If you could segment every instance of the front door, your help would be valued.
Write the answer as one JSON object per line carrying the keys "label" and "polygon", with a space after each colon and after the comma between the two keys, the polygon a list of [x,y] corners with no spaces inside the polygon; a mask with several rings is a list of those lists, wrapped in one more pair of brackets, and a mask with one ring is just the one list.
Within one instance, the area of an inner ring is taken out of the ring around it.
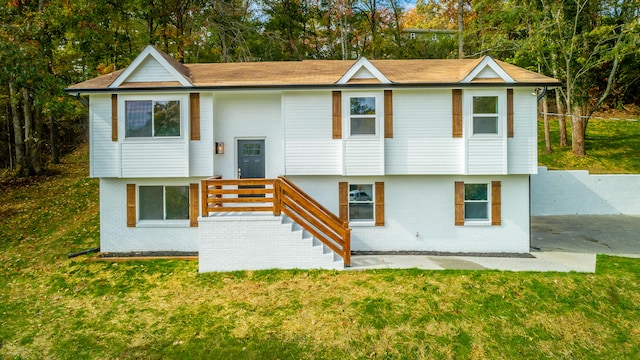
{"label": "front door", "polygon": [[[239,179],[260,178],[265,178],[265,140],[237,140],[238,166],[237,176]],[[245,188],[260,188],[263,186],[246,186]]]}

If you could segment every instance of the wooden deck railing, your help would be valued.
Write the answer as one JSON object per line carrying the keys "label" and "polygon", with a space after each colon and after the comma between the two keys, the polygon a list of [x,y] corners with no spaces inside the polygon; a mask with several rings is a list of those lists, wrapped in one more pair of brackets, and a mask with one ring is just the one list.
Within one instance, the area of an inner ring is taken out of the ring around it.
{"label": "wooden deck railing", "polygon": [[213,213],[270,211],[275,215],[285,214],[319,240],[343,258],[345,266],[350,266],[350,230],[347,222],[340,219],[283,176],[276,179],[245,179],[225,180],[213,178],[206,179],[201,181],[202,207],[202,216],[206,217]]}

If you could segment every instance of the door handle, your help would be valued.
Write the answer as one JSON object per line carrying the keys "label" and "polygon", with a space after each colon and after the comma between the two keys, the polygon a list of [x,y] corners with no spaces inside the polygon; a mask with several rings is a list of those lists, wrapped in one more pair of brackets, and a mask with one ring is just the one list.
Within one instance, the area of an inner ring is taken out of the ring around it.
{"label": "door handle", "polygon": [[238,168],[237,173],[237,178],[240,179],[243,177],[241,176],[242,174],[241,168]]}

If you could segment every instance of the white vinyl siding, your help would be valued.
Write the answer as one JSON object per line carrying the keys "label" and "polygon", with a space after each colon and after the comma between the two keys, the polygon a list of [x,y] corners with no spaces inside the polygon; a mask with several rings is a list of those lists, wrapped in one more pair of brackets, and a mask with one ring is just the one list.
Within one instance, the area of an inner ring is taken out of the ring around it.
{"label": "white vinyl siding", "polygon": [[200,141],[189,141],[189,172],[190,176],[209,176],[213,175],[213,165],[214,153],[213,148],[214,144],[213,119],[213,96],[209,93],[200,93]]}
{"label": "white vinyl siding", "polygon": [[303,174],[312,175],[333,175],[342,174],[342,141],[332,139],[331,107],[332,103],[331,92],[320,92],[288,93],[283,94],[282,103],[284,121],[286,174],[291,175]]}
{"label": "white vinyl siding", "polygon": [[111,94],[90,95],[90,138],[90,177],[118,177],[118,142],[113,142],[111,136],[112,132],[111,105]]}
{"label": "white vinyl siding", "polygon": [[[507,149],[506,116],[507,111],[506,102],[506,89],[488,90],[463,90],[463,115],[465,130],[465,138],[467,142],[466,151],[466,174],[474,175],[495,174],[507,174]],[[497,97],[498,102],[497,127],[497,134],[473,134],[474,115],[473,110],[473,101],[474,97],[478,98],[487,97]]]}
{"label": "white vinyl siding", "polygon": [[508,139],[508,170],[509,174],[533,174],[537,173],[537,97],[533,95],[535,89],[531,88],[519,89],[514,89],[514,137]]}
{"label": "white vinyl siding", "polygon": [[495,139],[469,140],[467,150],[467,174],[476,174],[480,175],[489,174],[506,174],[506,140],[501,138],[499,139]]}
{"label": "white vinyl siding", "polygon": [[394,137],[385,141],[385,174],[464,174],[464,150],[465,142],[461,139],[451,138],[451,120],[452,116],[451,95],[451,90],[394,90],[393,94],[394,108]]}
{"label": "white vinyl siding", "polygon": [[177,81],[172,74],[167,71],[159,62],[152,57],[147,57],[126,80],[126,82],[156,82]]}
{"label": "white vinyl siding", "polygon": [[[384,130],[382,120],[382,114],[384,114],[384,103],[382,91],[363,92],[350,92],[342,91],[343,129],[344,153],[344,175],[383,175],[385,157],[384,146],[385,140],[383,136]],[[371,135],[351,135],[351,98],[374,98],[375,107],[375,114],[372,114],[375,122],[375,134]]]}
{"label": "white vinyl siding", "polygon": [[382,175],[384,172],[384,151],[381,147],[381,139],[359,139],[357,140],[349,140],[345,141],[345,171],[346,175]]}
{"label": "white vinyl siding", "polygon": [[178,140],[172,141],[157,141],[151,140],[142,142],[125,142],[121,144],[122,172],[121,177],[184,177],[188,176],[188,157],[187,144],[183,141]]}
{"label": "white vinyl siding", "polygon": [[[120,177],[189,177],[189,113],[189,103],[188,94],[173,95],[169,94],[164,95],[158,94],[128,94],[118,96],[119,126],[119,132],[121,172]],[[181,104],[180,110],[181,114],[180,137],[132,138],[124,138],[125,120],[125,102],[137,100],[179,100]]]}
{"label": "white vinyl siding", "polygon": [[[214,142],[223,142],[225,146],[223,155],[214,155],[214,173],[221,176],[225,179],[237,179],[237,139],[265,139],[265,177],[272,178],[284,174],[283,126],[282,121],[281,98],[280,93],[266,91],[257,93],[253,92],[245,92],[222,94],[214,94]],[[213,143],[209,151],[214,152]]]}

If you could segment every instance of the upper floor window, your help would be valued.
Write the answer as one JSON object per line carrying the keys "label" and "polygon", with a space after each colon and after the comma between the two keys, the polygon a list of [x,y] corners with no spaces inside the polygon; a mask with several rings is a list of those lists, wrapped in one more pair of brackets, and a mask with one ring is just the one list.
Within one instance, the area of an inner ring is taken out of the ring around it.
{"label": "upper floor window", "polygon": [[125,101],[125,124],[126,128],[125,135],[127,138],[136,137],[180,137],[180,101],[175,100],[169,101],[162,101],[142,100],[140,101]]}
{"label": "upper floor window", "polygon": [[498,96],[473,96],[473,100],[472,104],[473,108],[473,121],[472,126],[473,134],[498,134],[499,127],[498,122],[499,117],[498,110]]}
{"label": "upper floor window", "polygon": [[350,97],[350,135],[376,135],[376,97]]}

